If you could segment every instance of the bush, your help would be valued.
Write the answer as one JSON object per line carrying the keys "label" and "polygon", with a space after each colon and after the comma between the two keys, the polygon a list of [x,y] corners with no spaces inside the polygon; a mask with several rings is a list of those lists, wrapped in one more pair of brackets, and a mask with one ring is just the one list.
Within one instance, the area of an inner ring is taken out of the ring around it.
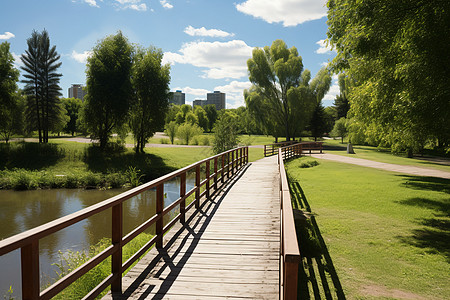
{"label": "bush", "polygon": [[161,138],[160,141],[161,144],[169,144],[170,140],[166,138]]}
{"label": "bush", "polygon": [[300,168],[308,168],[313,167],[319,165],[319,162],[315,160],[312,160],[310,161],[303,162],[300,164]]}
{"label": "bush", "polygon": [[210,140],[208,136],[205,136],[201,137],[201,144],[207,146],[211,145],[210,144]]}
{"label": "bush", "polygon": [[189,145],[189,143],[193,137],[194,137],[201,134],[202,132],[201,128],[197,125],[196,124],[184,123],[178,127],[177,136],[182,140],[185,145]]}

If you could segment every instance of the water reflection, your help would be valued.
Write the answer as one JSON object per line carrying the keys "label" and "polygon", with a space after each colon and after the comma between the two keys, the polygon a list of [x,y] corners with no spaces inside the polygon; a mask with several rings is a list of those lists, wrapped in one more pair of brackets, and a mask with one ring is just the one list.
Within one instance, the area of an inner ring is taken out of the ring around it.
{"label": "water reflection", "polygon": [[[59,218],[114,196],[125,190],[109,190],[105,191],[91,190],[38,190],[36,191],[0,191],[0,239],[6,238]],[[40,240],[40,258],[41,286],[46,284],[55,277],[56,266],[51,265],[59,260],[58,251],[84,251],[104,237],[111,238],[111,208]],[[124,226],[124,236],[154,215],[156,208],[156,191],[152,189],[123,202]],[[14,289],[14,296],[20,297],[20,251],[16,251],[0,257],[0,298],[6,292],[11,284]],[[165,208],[179,198],[180,182],[179,177],[164,184],[165,197],[164,202]],[[195,179],[195,174],[188,174],[186,191],[194,187]],[[168,221],[180,211],[176,207],[164,220],[165,225]],[[154,233],[154,225],[145,232]]]}

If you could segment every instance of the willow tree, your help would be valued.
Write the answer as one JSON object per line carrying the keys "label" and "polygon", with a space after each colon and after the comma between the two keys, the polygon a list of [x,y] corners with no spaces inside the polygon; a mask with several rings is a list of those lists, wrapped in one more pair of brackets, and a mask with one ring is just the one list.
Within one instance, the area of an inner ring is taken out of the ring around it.
{"label": "willow tree", "polygon": [[48,133],[55,124],[59,123],[64,116],[62,106],[59,99],[61,89],[59,85],[60,78],[62,74],[56,72],[61,65],[60,56],[56,50],[56,46],[50,47],[50,39],[47,31],[43,30],[41,34],[34,30],[31,36],[27,41],[28,48],[21,57],[24,66],[20,68],[25,71],[23,83],[25,83],[24,92],[27,97],[27,110],[26,117],[32,128],[38,130],[39,138],[39,142],[48,142]]}
{"label": "willow tree", "polygon": [[450,143],[450,89],[449,74],[450,56],[448,52],[450,41],[450,27],[448,23],[450,16],[450,5],[448,1],[406,0],[402,1],[392,0],[380,1],[328,0],[328,38],[337,51],[337,55],[333,62],[335,72],[344,70],[353,84],[348,95],[351,106],[350,113],[363,125],[368,138],[380,144],[391,145],[394,150],[419,150],[427,140],[437,142],[442,147],[448,147]]}
{"label": "willow tree", "polygon": [[131,73],[133,48],[120,31],[115,35],[109,36],[100,41],[92,50],[92,54],[87,60],[87,93],[82,117],[89,133],[95,138],[99,140],[101,149],[105,148],[114,129],[118,129],[126,122],[133,95],[133,91],[131,81]]}
{"label": "willow tree", "polygon": [[162,65],[162,60],[163,54],[161,50],[152,47],[148,49],[138,48],[134,56],[134,63],[132,69],[132,81],[136,97],[132,106],[130,120],[129,124],[134,136],[136,148],[136,152],[144,152],[145,145],[158,129],[164,127],[164,121],[168,106],[170,75],[170,65]]}
{"label": "willow tree", "polygon": [[326,79],[324,74],[328,74],[326,70],[319,72],[318,77],[310,83],[311,76],[309,70],[303,70],[303,64],[296,47],[288,48],[284,41],[276,40],[269,46],[253,49],[252,58],[247,61],[249,78],[253,85],[250,89],[244,92],[247,107],[258,123],[263,125],[266,133],[273,135],[276,139],[280,136],[284,135],[287,141],[294,137],[299,135],[308,123],[312,113],[317,104],[318,98],[322,99],[329,87],[330,80]]}

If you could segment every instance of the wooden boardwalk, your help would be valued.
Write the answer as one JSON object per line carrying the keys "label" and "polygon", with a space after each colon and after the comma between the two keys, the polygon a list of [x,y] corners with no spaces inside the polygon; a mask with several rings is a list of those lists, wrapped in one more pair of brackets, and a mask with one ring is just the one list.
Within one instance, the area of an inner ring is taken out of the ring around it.
{"label": "wooden boardwalk", "polygon": [[279,299],[280,217],[279,176],[276,155],[252,163],[237,175],[221,192],[202,202],[200,210],[186,217],[186,227],[178,223],[164,238],[164,247],[160,249],[154,248],[123,277],[123,294],[119,296],[108,294],[103,299]]}

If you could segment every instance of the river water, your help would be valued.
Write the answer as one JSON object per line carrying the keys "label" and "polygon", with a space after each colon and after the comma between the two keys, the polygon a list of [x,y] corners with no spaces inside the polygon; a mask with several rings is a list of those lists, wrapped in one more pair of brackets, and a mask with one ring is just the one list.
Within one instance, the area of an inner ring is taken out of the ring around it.
{"label": "river water", "polygon": [[[77,190],[59,189],[52,190],[16,191],[0,190],[0,240],[54,220],[114,196],[124,191],[123,189],[102,191],[98,190]],[[45,286],[54,281],[58,268],[52,264],[60,262],[60,252],[65,253],[69,251],[86,251],[104,237],[111,238],[111,208],[105,211],[90,217],[40,240],[39,244],[40,256],[41,287]],[[150,190],[123,202],[124,236],[153,215],[156,209],[155,190]],[[1,299],[11,285],[14,290],[13,297],[21,298],[20,248],[0,257],[0,297]],[[166,196],[164,203],[165,208],[179,198],[179,177],[171,181],[164,184],[164,189]],[[194,186],[195,175],[187,174],[187,192]],[[154,230],[152,225],[147,232],[152,234]],[[173,215],[178,212],[177,208],[170,214]],[[166,223],[170,220],[166,218]]]}

